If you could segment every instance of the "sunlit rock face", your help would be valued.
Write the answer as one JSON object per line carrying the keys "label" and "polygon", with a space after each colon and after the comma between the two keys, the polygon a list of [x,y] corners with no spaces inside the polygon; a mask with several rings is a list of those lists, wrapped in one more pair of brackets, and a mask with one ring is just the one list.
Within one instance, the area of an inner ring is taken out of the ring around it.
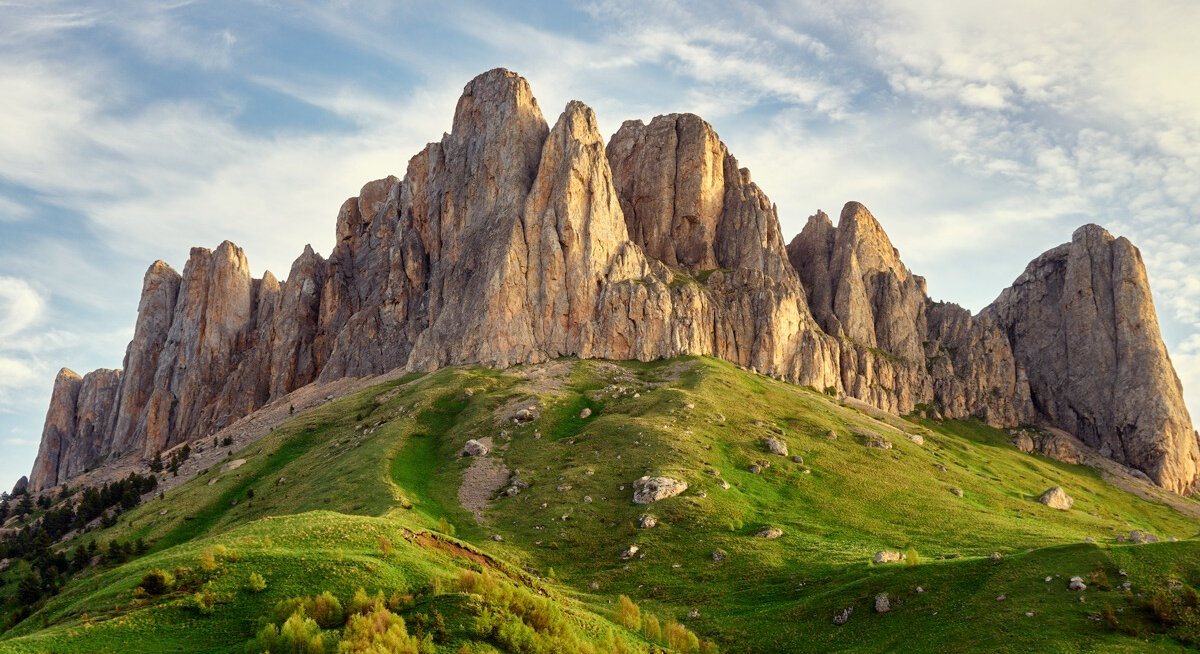
{"label": "sunlit rock face", "polygon": [[1039,421],[1071,431],[1114,458],[1144,471],[1166,488],[1186,492],[1197,477],[1197,444],[1156,321],[1137,249],[1090,226],[1077,233],[1072,243],[1046,253],[981,315],[929,299],[923,279],[908,270],[875,217],[861,203],[847,202],[835,224],[822,211],[811,217],[802,232],[785,245],[775,207],[706,121],[686,113],[625,122],[605,145],[592,109],[571,101],[549,126],[525,79],[499,68],[468,82],[455,110],[452,131],[411,158],[404,176],[371,181],[336,214],[336,246],[326,259],[307,246],[282,282],[269,273],[253,280],[243,251],[227,241],[214,250],[195,248],[180,274],[158,261],[146,273],[135,331],[121,371],[97,371],[82,377],[64,369],[57,380],[30,486],[35,490],[52,487],[113,457],[144,457],[209,434],[304,385],[401,369],[426,370],[468,362],[500,367],[564,356],[647,360],[686,354],[713,355],[759,372],[860,400],[893,413],[929,410],[946,417],[976,416],[998,427]]}

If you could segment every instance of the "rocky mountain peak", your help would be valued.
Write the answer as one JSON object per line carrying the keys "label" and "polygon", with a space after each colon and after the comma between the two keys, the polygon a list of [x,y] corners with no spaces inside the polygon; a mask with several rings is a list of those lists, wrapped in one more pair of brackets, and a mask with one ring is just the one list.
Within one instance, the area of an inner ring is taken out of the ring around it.
{"label": "rocky mountain peak", "polygon": [[910,273],[875,216],[859,202],[846,203],[836,224],[818,211],[786,247],[775,207],[704,119],[688,113],[624,122],[605,146],[594,112],[580,101],[570,101],[550,128],[524,78],[499,68],[468,82],[455,110],[452,132],[410,158],[405,174],[369,181],[337,210],[335,247],[326,259],[306,245],[284,279],[252,279],[244,252],[232,243],[193,249],[181,275],[159,261],[148,270],[123,371],[63,372],[56,383],[30,488],[46,489],[101,461],[127,456],[148,458],[185,440],[203,437],[303,386],[401,369],[430,370],[469,362],[502,367],[568,356],[650,360],[687,354],[715,356],[768,375],[837,393],[897,414],[931,406],[946,417],[976,416],[998,427],[1036,422],[1068,430],[1175,491],[1188,491],[1200,472],[1197,438],[1160,336],[1140,256],[1130,243],[1091,225],[1077,230],[1071,242],[1045,253],[981,315],[928,298],[923,278]]}
{"label": "rocky mountain peak", "polygon": [[626,121],[608,143],[607,152],[630,236],[649,256],[671,266],[681,266],[693,273],[720,268],[753,268],[781,281],[791,275],[774,206],[740,167],[710,124],[694,114],[672,114],[655,117],[647,126],[640,121]]}
{"label": "rocky mountain peak", "polygon": [[1007,331],[1018,361],[1027,369],[1032,401],[1039,419],[1072,433],[1111,458],[1144,471],[1159,484],[1178,492],[1192,491],[1200,470],[1200,447],[1183,399],[1182,388],[1162,341],[1145,269],[1139,251],[1126,238],[1115,238],[1098,225],[1085,225],[1072,233],[1072,240],[1038,257],[984,312]]}
{"label": "rocky mountain peak", "polygon": [[924,360],[922,335],[925,331],[925,306],[928,300],[923,279],[912,275],[899,259],[899,254],[878,222],[865,206],[857,202],[848,202],[843,208],[836,229],[824,212],[812,216],[800,234],[789,244],[788,255],[807,291],[814,316],[826,332],[869,348],[876,348],[912,362]]}

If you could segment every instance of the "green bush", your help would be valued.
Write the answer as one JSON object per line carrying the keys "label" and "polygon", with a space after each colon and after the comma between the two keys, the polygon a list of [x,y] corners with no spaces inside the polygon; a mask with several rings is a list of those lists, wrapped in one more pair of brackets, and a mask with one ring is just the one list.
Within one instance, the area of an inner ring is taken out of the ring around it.
{"label": "green bush", "polygon": [[334,628],[342,625],[345,615],[342,605],[336,597],[327,590],[317,596],[296,597],[283,600],[276,604],[273,613],[273,622],[278,625],[284,623],[293,615],[298,613],[313,620],[322,628]]}
{"label": "green bush", "polygon": [[643,632],[646,639],[650,642],[656,644],[662,643],[663,635],[661,624],[657,616],[648,612],[643,619]]}
{"label": "green bush", "polygon": [[423,640],[407,633],[404,620],[380,605],[362,613],[352,613],[343,632],[337,651],[341,653],[374,652],[385,652],[399,654],[432,654],[435,650],[432,640],[432,635],[427,635]]}
{"label": "green bush", "polygon": [[286,619],[281,627],[271,624],[264,626],[258,633],[256,638],[247,645],[246,652],[255,654],[265,652],[269,654],[324,654],[325,646],[320,626],[313,620],[297,612]]}
{"label": "green bush", "polygon": [[628,596],[621,594],[618,598],[618,602],[614,612],[614,622],[623,626],[628,629],[636,631],[640,629],[642,622],[640,613],[640,609]]}
{"label": "green bush", "polygon": [[248,579],[247,588],[252,592],[258,593],[266,589],[267,586],[265,578],[260,574],[256,572],[251,572]]}
{"label": "green bush", "polygon": [[371,612],[386,605],[386,601],[381,590],[373,597],[369,596],[364,589],[358,588],[352,597],[346,611],[347,615],[362,614],[366,614]]}
{"label": "green bush", "polygon": [[148,595],[157,596],[171,592],[175,586],[175,578],[171,573],[161,569],[156,568],[146,573],[139,585]]}
{"label": "green bush", "polygon": [[216,601],[216,597],[207,583],[203,589],[192,596],[191,607],[202,615],[208,615],[212,613],[215,607]]}

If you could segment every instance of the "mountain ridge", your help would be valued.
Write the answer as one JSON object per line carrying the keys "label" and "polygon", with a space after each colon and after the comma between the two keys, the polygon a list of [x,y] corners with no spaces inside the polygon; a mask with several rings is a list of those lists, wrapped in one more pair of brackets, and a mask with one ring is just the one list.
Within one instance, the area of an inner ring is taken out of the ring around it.
{"label": "mountain ridge", "polygon": [[227,241],[214,250],[194,248],[182,274],[158,261],[147,271],[135,331],[122,370],[58,376],[30,483],[33,491],[54,487],[96,463],[119,456],[149,457],[182,442],[205,436],[311,382],[470,363],[501,367],[564,356],[648,360],[686,354],[712,355],[767,375],[847,395],[896,414],[922,409],[948,417],[977,417],[997,426],[1039,423],[1064,429],[1178,494],[1192,491],[1200,474],[1200,447],[1158,327],[1139,252],[1095,225],[1077,229],[1070,242],[1045,254],[979,315],[928,298],[923,279],[907,270],[876,219],[861,203],[847,203],[836,226],[819,212],[789,244],[783,240],[775,207],[702,118],[682,113],[625,123],[605,146],[590,108],[572,100],[553,126],[548,126],[525,79],[498,68],[468,82],[456,108],[452,131],[410,159],[405,177],[370,182],[337,213],[337,243],[327,260],[307,247],[282,283],[269,274],[252,279],[242,250]]}

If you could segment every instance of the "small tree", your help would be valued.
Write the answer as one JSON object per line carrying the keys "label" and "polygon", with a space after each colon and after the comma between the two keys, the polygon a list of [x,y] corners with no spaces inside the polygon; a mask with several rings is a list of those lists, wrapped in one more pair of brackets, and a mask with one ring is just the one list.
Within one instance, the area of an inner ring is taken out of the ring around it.
{"label": "small tree", "polygon": [[640,609],[628,596],[621,594],[618,599],[618,603],[615,610],[614,621],[623,626],[631,630],[639,630],[642,624],[641,620]]}
{"label": "small tree", "polygon": [[681,652],[688,652],[690,645],[689,638],[690,632],[682,625],[674,620],[670,620],[666,627],[666,643],[669,648]]}
{"label": "small tree", "polygon": [[330,591],[325,591],[320,595],[315,597],[307,612],[322,628],[333,628],[343,623],[345,614],[340,602]]}
{"label": "small tree", "polygon": [[153,458],[149,465],[150,470],[155,473],[161,472],[163,468],[161,453],[155,453]]}
{"label": "small tree", "polygon": [[646,613],[643,618],[643,632],[646,638],[649,642],[657,644],[662,642],[663,634],[660,622],[656,615],[650,613]]}
{"label": "small tree", "polygon": [[916,566],[920,564],[920,559],[918,554],[914,547],[910,547],[907,551],[905,557],[906,564],[910,566]]}
{"label": "small tree", "polygon": [[218,565],[212,549],[205,548],[199,558],[199,564],[202,570],[209,572],[215,571],[217,569]]}

